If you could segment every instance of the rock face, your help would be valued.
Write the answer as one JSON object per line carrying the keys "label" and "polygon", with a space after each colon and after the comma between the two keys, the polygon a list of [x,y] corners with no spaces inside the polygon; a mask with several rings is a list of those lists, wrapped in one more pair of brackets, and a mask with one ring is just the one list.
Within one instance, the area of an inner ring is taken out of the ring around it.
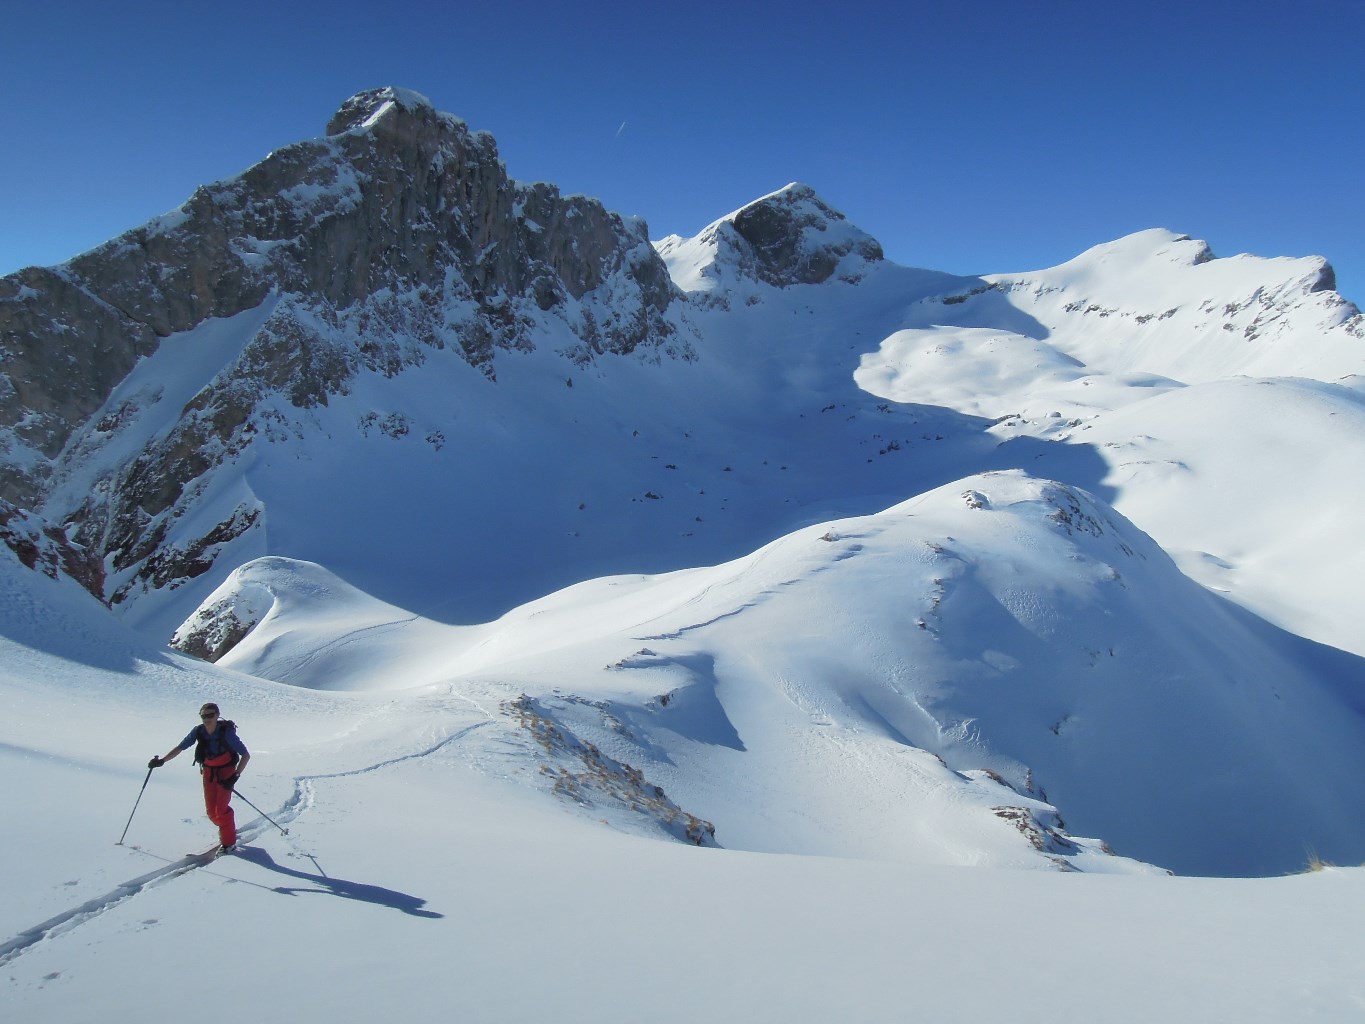
{"label": "rock face", "polygon": [[230,589],[221,596],[217,594],[180,627],[170,639],[169,645],[190,655],[215,663],[232,650],[261,620],[270,609],[272,602],[270,595],[257,587],[244,586]]}
{"label": "rock face", "polygon": [[730,309],[734,300],[751,301],[764,289],[821,284],[828,281],[855,284],[885,259],[879,242],[848,221],[844,214],[826,204],[808,184],[792,183],[710,224],[695,239],[673,235],[660,240],[656,246],[672,272],[673,279],[685,289],[690,299],[703,307]]}
{"label": "rock face", "polygon": [[[355,96],[332,118],[326,138],[286,147],[234,179],[200,188],[180,209],[55,269],[30,268],[0,280],[0,428],[7,451],[0,469],[0,496],[27,506],[41,499],[53,461],[79,425],[100,407],[114,385],[167,336],[260,306],[272,292],[292,297],[263,332],[253,365],[238,375],[268,384],[303,365],[308,379],[294,393],[301,403],[324,401],[358,361],[396,366],[421,355],[395,352],[386,336],[409,331],[425,346],[457,345],[469,361],[489,373],[496,348],[530,345],[530,313],[553,311],[583,343],[578,358],[667,343],[676,331],[664,315],[677,294],[640,221],[626,221],[589,197],[563,196],[550,184],[519,185],[506,176],[493,139],[403,90],[380,89]],[[310,315],[357,335],[349,347],[303,325]]]}
{"label": "rock face", "polygon": [[731,222],[739,243],[758,278],[771,285],[782,287],[793,284],[819,284],[833,276],[844,257],[854,254],[869,262],[882,261],[884,253],[877,241],[849,225],[844,215],[825,204],[808,185],[793,184],[738,211]]}
{"label": "rock face", "polygon": [[21,563],[54,579],[61,575],[69,576],[96,597],[102,597],[104,582],[104,570],[99,558],[83,548],[70,542],[64,530],[47,523],[37,516],[0,498],[0,540],[17,556]]}
{"label": "rock face", "polygon": [[353,96],[330,121],[326,137],[282,148],[240,176],[198,189],[182,207],[58,268],[29,268],[0,280],[0,498],[36,510],[65,482],[73,463],[105,445],[137,411],[133,401],[88,424],[141,359],[156,352],[165,338],[260,308],[271,312],[238,356],[185,404],[178,422],[98,486],[76,509],[61,510],[80,543],[109,558],[116,603],[132,586],[162,586],[211,565],[214,548],[252,527],[257,512],[248,504],[176,551],[163,546],[169,520],[184,514],[206,470],[241,453],[262,429],[261,403],[280,394],[297,410],[325,405],[364,368],[390,376],[450,348],[492,381],[497,350],[531,350],[548,337],[576,365],[643,346],[687,358],[691,347],[671,306],[681,297],[639,220],[625,220],[588,197],[562,195],[552,184],[518,184],[507,176],[493,140],[413,93],[387,87]]}

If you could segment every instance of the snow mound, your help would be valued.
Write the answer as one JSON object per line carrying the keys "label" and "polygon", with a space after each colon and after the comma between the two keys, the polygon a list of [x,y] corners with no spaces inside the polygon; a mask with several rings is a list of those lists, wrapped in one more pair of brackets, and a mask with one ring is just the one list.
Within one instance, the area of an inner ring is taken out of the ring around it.
{"label": "snow mound", "polygon": [[854,377],[865,391],[900,402],[932,404],[991,418],[1088,419],[1184,384],[1199,384],[1235,375],[1346,378],[1365,369],[1365,317],[1332,289],[1334,274],[1322,258],[1268,259],[1245,255],[1216,260],[1205,243],[1164,230],[1149,230],[1097,246],[1061,266],[1032,273],[987,276],[962,289],[910,303],[903,327],[882,339],[878,351],[865,354]]}
{"label": "snow mound", "polygon": [[1365,395],[1358,389],[1311,380],[1239,378],[1171,390],[1079,424],[1057,436],[1100,453],[1110,467],[1104,483],[1115,492],[1114,504],[1158,540],[1189,575],[1294,633],[1365,656],[1360,620],[1365,553],[1359,542],[1360,509],[1365,502],[1365,488],[1355,467],[1365,465]]}
{"label": "snow mound", "polygon": [[1134,870],[1076,835],[1097,836],[1120,854],[1187,873],[1267,874],[1299,867],[1308,847],[1339,863],[1365,858],[1365,828],[1350,811],[1365,795],[1365,738],[1358,703],[1365,686],[1365,662],[1279,633],[1186,578],[1153,540],[1103,502],[1077,488],[1012,471],[965,478],[872,516],[817,524],[723,565],[651,576],[608,576],[557,592],[477,628],[442,627],[375,608],[335,615],[325,601],[299,605],[288,626],[260,635],[249,663],[278,680],[386,691],[396,685],[460,687],[495,678],[511,697],[520,694],[575,743],[640,772],[715,830],[718,843],[731,848],[942,863]]}
{"label": "snow mound", "polygon": [[1190,384],[1240,374],[1259,376],[1301,375],[1330,380],[1365,369],[1365,323],[1356,307],[1334,291],[1335,275],[1323,258],[1263,258],[1247,254],[1215,259],[1206,243],[1161,230],[1144,231],[1093,248],[1065,264],[1035,273],[986,276],[989,293],[965,298],[964,307],[996,294],[1043,325],[1046,342],[1096,371],[1154,373]]}
{"label": "snow mound", "polygon": [[314,647],[313,638],[321,631],[332,637],[331,647],[344,647],[343,637],[410,622],[416,618],[409,613],[364,594],[316,563],[280,557],[261,557],[236,569],[173,634],[171,646],[189,654],[262,677],[318,689],[345,688],[345,674],[337,675],[326,647]]}
{"label": "snow mound", "polygon": [[[715,822],[723,842],[823,852],[897,849],[908,858],[924,855],[923,821],[954,858],[983,846],[957,829],[898,762],[917,749],[937,755],[955,772],[990,771],[1022,795],[1052,804],[1080,834],[1102,837],[1120,852],[1185,872],[1253,874],[1296,868],[1310,846],[1352,863],[1365,855],[1365,833],[1349,810],[1365,789],[1349,783],[1365,766],[1357,696],[1365,680],[1361,661],[1322,653],[1316,666],[1287,636],[1245,617],[1183,576],[1154,543],[1113,510],[1077,489],[1009,473],[966,479],[873,517],[825,525],[786,538],[667,614],[632,631],[651,653],[626,658],[627,673],[652,678],[656,694],[700,686],[744,748],[667,736],[668,714],[636,699],[614,702],[612,713],[631,730],[656,722],[649,734],[673,763],[707,766],[685,783],[646,761],[680,802]],[[903,807],[907,821],[890,824],[877,807]],[[715,716],[706,733],[721,735]]]}
{"label": "snow mound", "polygon": [[[1302,295],[1333,289],[1336,277],[1323,257],[1292,258],[1286,257],[1268,258],[1245,254],[1219,259],[1207,242],[1164,229],[1149,229],[1093,246],[1073,259],[1028,277],[1045,277],[1055,285],[1092,294],[1098,299],[1122,299],[1135,304],[1173,298],[1189,302],[1208,298],[1210,294],[1237,290],[1251,283],[1260,285],[1277,284]],[[1021,275],[993,275],[986,280],[1008,280]]]}
{"label": "snow mound", "polygon": [[997,328],[936,328],[899,330],[883,340],[877,352],[864,354],[853,379],[867,392],[899,402],[935,405],[989,418],[1005,418],[1018,413],[1061,420],[1089,416],[1131,403],[1139,397],[1178,386],[1174,381],[1154,375],[1131,373],[1112,374],[1091,372],[1083,363],[1043,340]]}

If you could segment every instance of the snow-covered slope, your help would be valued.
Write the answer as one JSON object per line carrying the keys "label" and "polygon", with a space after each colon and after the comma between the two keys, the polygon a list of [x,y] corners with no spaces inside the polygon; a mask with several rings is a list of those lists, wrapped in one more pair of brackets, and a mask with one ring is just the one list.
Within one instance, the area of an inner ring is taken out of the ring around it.
{"label": "snow-covered slope", "polygon": [[1191,384],[1234,375],[1315,377],[1330,380],[1361,372],[1365,321],[1356,307],[1334,291],[1334,275],[1324,259],[1267,259],[1246,255],[1216,259],[1205,242],[1153,229],[1095,247],[1061,266],[1033,273],[986,276],[976,287],[926,301],[913,314],[924,328],[1005,325],[1008,317],[1028,316],[1035,323],[1031,330],[1017,331],[1094,373],[1152,373]]}
{"label": "snow-covered slope", "polygon": [[869,390],[898,401],[942,404],[992,418],[1016,415],[1040,419],[1057,410],[1065,419],[1140,400],[1149,390],[1197,384],[1235,376],[1302,376],[1331,381],[1365,372],[1365,321],[1356,307],[1331,290],[1333,275],[1323,259],[1265,259],[1249,256],[1215,259],[1205,243],[1154,229],[1101,245],[1060,266],[1035,273],[987,276],[974,286],[924,299],[908,310],[906,327],[886,337],[877,353],[864,357],[858,379]]}
{"label": "snow-covered slope", "polygon": [[[1040,920],[1055,934],[1069,1010],[1108,1019],[1339,1019],[1365,997],[1349,957],[1361,881],[1354,870],[1247,884],[1164,876],[1291,873],[1314,858],[1362,863],[1365,694],[1360,545],[1365,325],[1321,260],[1214,259],[1204,244],[1164,231],[1139,232],[1038,272],[966,278],[900,266],[808,186],[792,184],[719,219],[696,236],[648,243],[645,226],[551,187],[508,179],[492,140],[405,90],[375,90],[346,101],[323,138],[288,148],[85,258],[0,279],[0,597],[0,766],[7,780],[0,957],[24,1020],[122,1019],[175,1011],[210,977],[194,942],[208,909],[261,941],[235,964],[281,1012],[365,1020],[390,1005],[477,1020],[526,1019],[680,1019],[696,1008],[650,966],[626,994],[596,979],[628,947],[704,987],[710,1013],[733,1019],[904,1019],[906,985],[941,1019],[1053,1019],[1056,1005],[1024,999]],[[143,767],[183,733],[204,698],[239,720],[255,754],[242,792],[291,835],[242,806],[246,852],[207,868],[165,863],[205,842],[193,772]],[[153,960],[179,979],[112,991]],[[129,848],[110,847],[145,779]],[[1060,886],[1058,870],[1124,876]]]}
{"label": "snow-covered slope", "polygon": [[[127,620],[164,639],[239,565],[266,554],[315,561],[379,598],[446,621],[475,622],[583,578],[618,572],[656,571],[726,560],[812,520],[867,512],[974,471],[1008,465],[994,449],[1003,437],[1052,439],[1092,417],[1168,391],[1238,373],[1296,373],[1331,381],[1361,366],[1360,314],[1333,292],[1322,260],[1211,259],[1205,245],[1162,231],[1141,232],[1039,273],[967,279],[888,264],[876,242],[803,185],[790,185],[714,222],[693,239],[665,238],[648,274],[639,261],[637,225],[619,224],[615,250],[601,232],[614,221],[571,198],[556,206],[549,187],[517,186],[518,203],[480,194],[493,143],[404,93],[399,100],[377,92],[350,101],[329,135],[213,189],[240,239],[274,238],[270,259],[242,264],[265,283],[238,296],[233,312],[168,331],[76,426],[47,468],[37,512],[108,564],[104,593]],[[421,233],[502,218],[489,236],[525,249],[523,270],[498,265],[502,292],[543,263],[562,274],[557,305],[538,307],[535,288],[510,299],[501,342],[470,348],[495,299],[474,301],[461,242],[449,251],[465,277],[436,289],[430,260],[406,237],[392,263],[346,286],[371,290],[349,304],[310,279],[322,239],[288,232],[311,218],[352,235],[380,213],[294,181],[376,174],[375,161],[389,161],[405,176],[385,202],[422,206]],[[557,260],[559,224],[602,223],[588,233],[607,270]],[[1105,494],[1105,449],[1091,446],[1068,453],[1066,471],[1048,473]],[[460,211],[446,212],[452,186],[415,166],[428,149],[472,177]],[[650,344],[626,344],[638,301],[661,306]],[[175,223],[148,226],[147,239],[196,238],[193,202]],[[44,293],[20,281],[15,296],[0,303],[20,326]],[[508,521],[521,525],[513,558],[478,538]],[[1038,452],[1013,451],[1011,464],[1031,469]],[[1339,628],[1314,628],[1311,635],[1342,645]],[[1245,590],[1267,593],[1285,582],[1268,578]],[[666,266],[675,279],[666,289],[651,278]],[[1165,544],[1188,545],[1138,519]],[[93,263],[64,272],[90,278]],[[295,214],[265,216],[282,202]]]}
{"label": "snow-covered slope", "polygon": [[[301,686],[369,691],[497,680],[510,699],[524,693],[543,717],[663,786],[683,807],[714,824],[721,844],[745,849],[902,859],[916,863],[1028,864],[1037,852],[1005,841],[1018,828],[1057,864],[1095,869],[1085,847],[1048,834],[1059,813],[1080,834],[1097,836],[1124,853],[1187,873],[1266,874],[1295,869],[1310,848],[1333,859],[1365,860],[1365,830],[1352,823],[1365,761],[1365,663],[1269,628],[1188,580],[1150,539],[1085,493],[1013,472],[961,480],[873,516],[809,527],[732,563],[658,576],[611,577],[571,587],[480,627],[442,627],[369,602],[319,577],[317,568],[269,560],[246,567],[228,588],[239,597],[264,587],[274,596],[271,611],[219,664]],[[206,606],[206,620],[229,600],[224,592]]]}
{"label": "snow-covered slope", "polygon": [[[1270,684],[1296,691],[1283,715],[1261,718],[1272,664],[1237,681],[1147,678],[1160,653],[1121,646],[1074,678],[1081,627],[1141,598],[1159,599],[1136,621],[1110,623],[1110,638],[1157,641],[1202,629],[1265,656],[1265,631],[1218,610],[1219,601],[1175,575],[1146,539],[1082,495],[1013,475],[981,478],[873,516],[800,532],[733,564],[660,577],[592,581],[512,613],[474,638],[456,628],[406,621],[400,645],[369,627],[391,613],[311,567],[270,560],[240,573],[241,590],[267,589],[277,610],[233,652],[319,688],[380,649],[392,659],[376,694],[278,684],[147,647],[74,586],[1,563],[0,760],[7,782],[0,940],[8,1010],[28,1021],[126,1021],[177,1012],[221,977],[222,961],[202,955],[203,921],[248,937],[231,959],[232,977],[266,1015],[365,1020],[392,1007],[489,1023],[551,1014],[556,1020],[694,1020],[699,991],[712,1015],[729,1018],[904,1020],[906,990],[941,1020],[1055,1020],[1056,1000],[1019,999],[1040,968],[1017,952],[1048,931],[1048,985],[1065,987],[1067,1008],[1109,1020],[1346,1018],[1362,996],[1353,944],[1363,883],[1357,869],[1248,881],[1170,878],[1067,837],[1039,795],[1016,793],[981,769],[959,772],[936,760],[1018,754],[985,749],[985,734],[1073,756],[1116,736],[1136,744],[1161,716],[1182,716],[1186,740],[1207,713],[1219,718],[1186,749],[1151,751],[1155,773],[1124,788],[1133,822],[1145,801],[1209,799],[1215,821],[1192,823],[1205,836],[1229,821],[1260,780],[1237,776],[1305,720],[1325,690],[1301,667]],[[140,756],[172,744],[210,697],[236,719],[255,756],[237,797],[244,849],[199,868],[176,859],[206,843],[195,774],[177,763],[146,776]],[[1275,781],[1264,793],[1263,836],[1286,835],[1311,815]],[[719,850],[688,843],[689,796],[717,806]],[[299,666],[280,642],[350,640],[356,659],[323,642],[319,662]],[[1332,738],[1305,750],[1323,772],[1360,773],[1334,758]],[[943,647],[927,690],[904,654]],[[979,870],[983,864],[1047,867],[1062,863],[1117,875]],[[39,622],[66,636],[58,655],[27,644]],[[1050,714],[1064,701],[1079,713],[1053,735],[1029,696]],[[990,719],[955,731],[935,724],[978,709]],[[1018,603],[1023,580],[1052,585],[1032,607]],[[615,760],[626,749],[666,780]],[[1231,750],[1238,770],[1216,773],[1216,757]],[[1079,615],[1077,622],[1049,621],[1048,608]]]}
{"label": "snow-covered slope", "polygon": [[862,388],[897,402],[926,403],[998,420],[989,432],[1004,444],[996,465],[1017,465],[1082,484],[1105,497],[1176,556],[1183,569],[1295,633],[1362,654],[1365,646],[1358,623],[1365,612],[1365,590],[1358,585],[1362,450],[1361,393],[1365,375],[1365,323],[1356,307],[1331,290],[1332,272],[1321,259],[1213,258],[1206,244],[1163,231],[1146,231],[1097,247],[1058,268],[1027,274],[991,276],[972,288],[919,301],[908,310],[909,325],[884,337],[877,351],[864,354],[855,375]]}
{"label": "snow-covered slope", "polygon": [[1175,390],[1087,421],[1065,437],[1099,452],[1110,468],[1103,485],[1117,507],[1160,541],[1189,575],[1290,631],[1365,656],[1361,616],[1365,611],[1365,551],[1361,543],[1361,509],[1365,504],[1365,377],[1356,377],[1352,387],[1303,379],[1234,379]]}

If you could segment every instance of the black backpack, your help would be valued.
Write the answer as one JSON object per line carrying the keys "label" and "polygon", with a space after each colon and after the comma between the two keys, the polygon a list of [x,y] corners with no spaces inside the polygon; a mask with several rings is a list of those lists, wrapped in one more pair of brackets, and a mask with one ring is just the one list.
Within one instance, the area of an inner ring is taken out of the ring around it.
{"label": "black backpack", "polygon": [[[220,753],[229,753],[232,759],[229,766],[235,766],[240,759],[240,755],[228,745],[228,739],[235,731],[235,723],[230,720],[220,720],[217,731],[228,730],[222,733],[220,740],[221,749]],[[209,735],[204,725],[199,725],[196,730],[196,745],[194,759],[194,765],[202,765],[206,758],[210,756],[217,756],[208,753],[210,741]]]}

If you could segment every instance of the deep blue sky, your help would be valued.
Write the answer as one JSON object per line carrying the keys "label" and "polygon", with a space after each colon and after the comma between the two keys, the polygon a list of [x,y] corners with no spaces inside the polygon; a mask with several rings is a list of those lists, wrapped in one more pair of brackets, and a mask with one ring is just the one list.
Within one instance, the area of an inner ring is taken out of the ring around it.
{"label": "deep blue sky", "polygon": [[1325,255],[1337,266],[1340,291],[1365,306],[1365,59],[1365,0],[1189,0],[1113,5],[1091,2],[832,2],[655,4],[640,2],[397,5],[347,0],[214,3],[0,0],[0,83],[5,101],[0,166],[0,272],[61,261],[179,204],[201,183],[233,175],[284,144],[318,135],[346,96],[377,85],[405,85],[496,137],[510,175],[600,197],[612,210],[647,218],[653,235],[694,234],[712,220],[792,180],[805,181],[879,240],[897,262],[964,273],[1035,269],[1061,262],[1090,246],[1145,227],[1165,227],[1209,240],[1218,254]]}

